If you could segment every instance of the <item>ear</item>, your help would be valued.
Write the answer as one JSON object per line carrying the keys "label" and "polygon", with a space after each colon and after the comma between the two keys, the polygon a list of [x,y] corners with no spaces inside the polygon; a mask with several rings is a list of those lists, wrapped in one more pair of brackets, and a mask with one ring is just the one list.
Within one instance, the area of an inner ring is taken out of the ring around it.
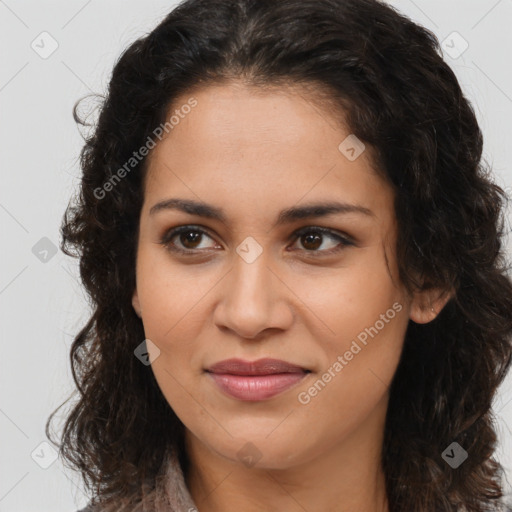
{"label": "ear", "polygon": [[137,289],[136,287],[135,289],[132,296],[132,305],[137,315],[140,319],[142,312],[140,304]]}
{"label": "ear", "polygon": [[411,303],[409,316],[411,320],[417,323],[422,324],[428,323],[436,318],[449,300],[454,296],[454,290],[444,290],[437,288],[431,288],[429,289],[420,291],[414,293]]}

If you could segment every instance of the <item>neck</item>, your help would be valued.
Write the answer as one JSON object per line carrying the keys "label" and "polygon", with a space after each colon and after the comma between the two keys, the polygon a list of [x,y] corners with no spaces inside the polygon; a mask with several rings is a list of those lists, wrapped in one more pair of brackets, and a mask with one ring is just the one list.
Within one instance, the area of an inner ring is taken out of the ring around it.
{"label": "neck", "polygon": [[192,498],[201,512],[256,512],[261,510],[295,512],[307,510],[322,510],[326,512],[389,512],[386,495],[385,478],[381,464],[381,457],[386,403],[382,403],[356,430],[334,446],[328,446],[314,457],[291,467],[284,464],[281,469],[269,468],[259,465],[248,468],[239,461],[224,457],[212,450],[187,430],[185,436],[187,452],[190,463],[185,479]]}

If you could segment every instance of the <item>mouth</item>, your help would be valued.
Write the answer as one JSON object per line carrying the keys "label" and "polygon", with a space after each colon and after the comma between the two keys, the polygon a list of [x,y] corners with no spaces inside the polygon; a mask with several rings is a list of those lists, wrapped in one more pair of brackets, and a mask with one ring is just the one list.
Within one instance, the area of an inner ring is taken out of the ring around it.
{"label": "mouth", "polygon": [[289,389],[304,379],[311,371],[301,366],[281,360],[266,358],[251,362],[238,359],[232,359],[221,361],[209,367],[206,371],[213,381],[223,393],[233,398],[246,401],[258,401],[271,398]]}

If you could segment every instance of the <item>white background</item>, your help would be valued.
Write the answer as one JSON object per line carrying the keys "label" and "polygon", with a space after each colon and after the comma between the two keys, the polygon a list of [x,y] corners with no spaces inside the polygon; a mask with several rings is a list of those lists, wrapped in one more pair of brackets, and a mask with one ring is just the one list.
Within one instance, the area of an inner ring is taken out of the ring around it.
{"label": "white background", "polygon": [[[0,190],[1,259],[0,272],[1,353],[0,362],[1,393],[0,398],[0,512],[73,512],[87,503],[78,476],[65,469],[59,460],[44,470],[30,457],[33,450],[40,454],[40,460],[48,460],[49,450],[38,446],[45,440],[44,425],[49,413],[66,398],[73,389],[68,358],[71,341],[88,316],[88,306],[77,277],[77,263],[60,252],[43,264],[33,253],[32,247],[45,236],[58,247],[61,218],[68,201],[77,186],[79,174],[78,157],[82,140],[72,117],[72,107],[76,100],[90,92],[105,92],[114,61],[129,44],[152,29],[176,5],[173,1],[95,0],[68,1],[0,0],[0,113],[0,164],[2,183]],[[473,102],[485,139],[484,156],[492,165],[498,182],[512,191],[512,130],[510,121],[512,114],[512,2],[508,0],[402,0],[389,2],[414,20],[431,29],[442,41],[455,30],[469,43],[467,50],[457,58],[445,57],[456,73],[467,96]],[[498,456],[508,470],[508,480],[512,481],[512,381],[511,374],[497,397],[495,409],[499,421],[500,445]],[[30,46],[44,30],[58,42],[58,49],[44,60]],[[508,253],[512,253],[509,240]]]}

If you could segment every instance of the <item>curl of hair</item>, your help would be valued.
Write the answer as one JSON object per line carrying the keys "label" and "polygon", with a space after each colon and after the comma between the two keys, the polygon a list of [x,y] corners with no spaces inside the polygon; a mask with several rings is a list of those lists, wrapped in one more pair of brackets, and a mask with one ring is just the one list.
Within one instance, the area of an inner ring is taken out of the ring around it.
{"label": "curl of hair", "polygon": [[[431,287],[454,291],[452,297],[435,321],[421,325],[410,321],[399,366],[392,381],[382,457],[390,509],[394,512],[499,510],[503,470],[493,456],[497,441],[491,402],[511,363],[512,287],[502,249],[504,193],[490,178],[490,170],[482,162],[482,136],[473,110],[450,67],[443,61],[436,36],[378,0],[187,0],[174,9],[153,31],[131,44],[117,60],[94,132],[86,140],[79,159],[82,171],[80,191],[66,209],[61,228],[61,250],[79,259],[81,279],[92,304],[92,315],[73,341],[70,355],[73,375],[80,396],[66,419],[60,446],[61,456],[82,475],[97,504],[130,499],[134,504],[142,499],[143,489],[151,488],[163,464],[164,447],[177,447],[184,468],[187,462],[183,447],[183,426],[164,398],[150,369],[138,361],[132,352],[144,339],[143,325],[132,309],[139,216],[143,198],[147,156],[120,180],[115,175],[166,119],[178,96],[193,92],[194,88],[237,81],[258,88],[305,86],[326,105],[335,106],[341,120],[373,151],[376,169],[388,180],[396,192],[395,209],[398,225],[397,255],[401,280],[410,292]],[[441,457],[443,450],[455,440],[470,454],[466,461],[454,471]],[[56,410],[47,422],[47,436],[52,439],[49,427]],[[104,184],[109,180],[114,184],[107,193]]]}

